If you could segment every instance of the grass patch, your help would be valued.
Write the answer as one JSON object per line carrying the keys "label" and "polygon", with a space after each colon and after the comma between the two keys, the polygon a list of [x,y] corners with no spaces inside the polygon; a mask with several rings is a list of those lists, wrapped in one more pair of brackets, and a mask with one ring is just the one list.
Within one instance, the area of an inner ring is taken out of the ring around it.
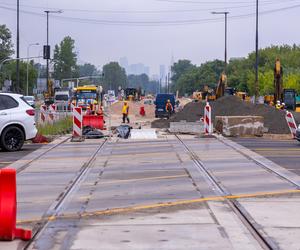
{"label": "grass patch", "polygon": [[37,126],[38,132],[40,134],[45,136],[50,135],[60,135],[70,133],[70,132],[72,129],[73,124],[72,117],[67,117],[58,121],[53,124],[47,124],[42,126],[40,125]]}

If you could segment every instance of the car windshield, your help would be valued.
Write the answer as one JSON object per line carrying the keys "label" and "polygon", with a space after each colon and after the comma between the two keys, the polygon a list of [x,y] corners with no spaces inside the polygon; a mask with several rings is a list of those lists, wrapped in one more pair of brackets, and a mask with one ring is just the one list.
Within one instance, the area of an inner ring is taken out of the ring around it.
{"label": "car windshield", "polygon": [[69,98],[68,95],[56,95],[55,98],[56,100],[61,101],[68,101]]}
{"label": "car windshield", "polygon": [[79,99],[95,99],[97,98],[97,94],[94,92],[80,92],[76,94],[78,100]]}

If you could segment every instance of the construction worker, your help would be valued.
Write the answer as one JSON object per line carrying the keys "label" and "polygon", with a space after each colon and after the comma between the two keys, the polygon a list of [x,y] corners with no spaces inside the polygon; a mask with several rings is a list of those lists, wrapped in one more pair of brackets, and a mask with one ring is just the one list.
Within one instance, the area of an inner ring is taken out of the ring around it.
{"label": "construction worker", "polygon": [[129,106],[127,102],[125,101],[122,108],[123,121],[122,124],[123,122],[124,124],[126,119],[128,124],[130,121],[128,116],[129,112]]}
{"label": "construction worker", "polygon": [[282,109],[282,104],[281,106],[279,99],[276,103],[276,107],[275,105],[276,109]]}
{"label": "construction worker", "polygon": [[173,111],[173,107],[169,99],[168,98],[166,105],[166,109],[165,107],[168,116],[166,117],[169,119]]}

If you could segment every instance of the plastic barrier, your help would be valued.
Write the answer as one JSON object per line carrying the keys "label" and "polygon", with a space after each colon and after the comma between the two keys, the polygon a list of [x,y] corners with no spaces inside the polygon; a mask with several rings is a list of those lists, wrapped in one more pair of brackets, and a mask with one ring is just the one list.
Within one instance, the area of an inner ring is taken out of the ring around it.
{"label": "plastic barrier", "polygon": [[286,114],[286,120],[288,124],[288,126],[290,130],[293,137],[294,139],[296,135],[297,126],[294,118],[292,113],[287,111]]}
{"label": "plastic barrier", "polygon": [[41,105],[40,110],[40,123],[43,124],[47,122],[47,106],[45,105]]}
{"label": "plastic barrier", "polygon": [[55,104],[51,104],[50,106],[49,104],[49,122],[52,123],[56,121],[54,120],[57,120],[56,114],[57,108]]}
{"label": "plastic barrier", "polygon": [[140,112],[139,112],[141,116],[145,116],[146,112],[145,114],[145,109],[142,105],[142,107],[140,107]]}
{"label": "plastic barrier", "polygon": [[31,230],[27,230],[18,228],[16,228],[16,169],[2,169],[0,172],[0,240],[12,241],[16,238],[19,238],[23,240],[29,240],[32,238],[32,234]]}
{"label": "plastic barrier", "polygon": [[212,134],[213,130],[211,116],[211,107],[207,101],[206,107],[205,105],[204,116],[204,122],[205,134],[210,134],[208,135]]}
{"label": "plastic barrier", "polygon": [[102,130],[106,129],[105,128],[104,123],[104,119],[103,115],[84,115],[83,118],[83,126],[90,126],[90,127]]}

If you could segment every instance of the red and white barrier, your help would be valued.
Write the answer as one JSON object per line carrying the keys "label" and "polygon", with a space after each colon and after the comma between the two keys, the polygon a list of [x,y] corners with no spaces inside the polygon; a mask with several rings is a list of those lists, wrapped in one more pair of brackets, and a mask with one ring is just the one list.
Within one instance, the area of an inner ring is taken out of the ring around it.
{"label": "red and white barrier", "polygon": [[15,239],[15,238],[19,238],[23,240],[29,240],[32,238],[32,234],[31,230],[28,230],[16,227],[17,208],[16,191],[16,169],[10,169],[6,168],[0,170],[0,241],[4,240],[5,241],[11,241]]}
{"label": "red and white barrier", "polygon": [[204,126],[205,134],[209,134],[209,135],[213,133],[213,129],[211,117],[211,107],[208,102],[207,103],[204,110]]}
{"label": "red and white barrier", "polygon": [[41,105],[40,110],[40,123],[43,124],[47,123],[48,120],[47,107],[46,105]]}
{"label": "red and white barrier", "polygon": [[83,120],[83,116],[82,109],[81,107],[77,107],[73,108],[73,137],[82,137]]}
{"label": "red and white barrier", "polygon": [[56,121],[57,119],[56,110],[57,112],[57,106],[55,104],[51,104],[49,107],[49,122],[52,123]]}
{"label": "red and white barrier", "polygon": [[290,130],[293,137],[295,138],[296,134],[297,126],[294,118],[292,113],[288,111],[286,113],[286,120],[288,124],[288,126]]}

